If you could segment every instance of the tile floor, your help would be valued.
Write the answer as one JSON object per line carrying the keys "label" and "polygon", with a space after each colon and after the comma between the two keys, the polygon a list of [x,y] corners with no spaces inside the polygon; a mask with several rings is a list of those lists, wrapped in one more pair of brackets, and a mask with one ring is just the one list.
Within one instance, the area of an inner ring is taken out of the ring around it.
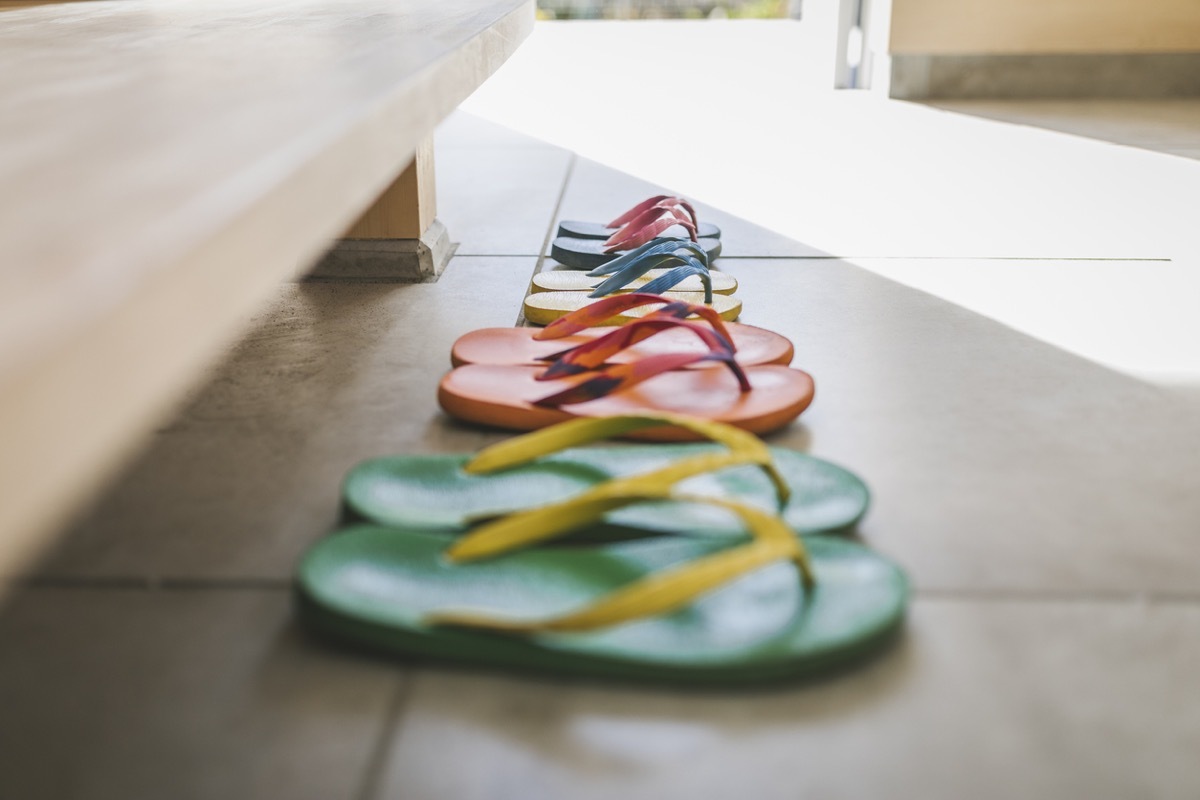
{"label": "tile floor", "polygon": [[[703,140],[648,164],[636,150],[606,150],[561,119],[541,140],[515,129],[499,98],[523,85],[518,61],[438,131],[441,216],[461,247],[438,284],[290,283],[250,325],[245,337],[113,486],[19,582],[0,614],[0,798],[487,798],[964,798],[1196,798],[1200,793],[1200,491],[1200,354],[1194,313],[1200,250],[1190,244],[1195,209],[1173,207],[1200,183],[1198,164],[1178,152],[1200,149],[1200,101],[1178,104],[1163,129],[1147,123],[1148,104],[977,106],[967,112],[814,94],[822,113],[822,158],[776,148],[777,171],[748,174],[709,160],[691,189],[730,242],[720,267],[739,277],[747,321],[788,334],[819,385],[815,406],[773,441],[841,462],[865,476],[876,499],[859,535],[907,567],[916,590],[905,638],[884,657],[837,679],[767,691],[701,694],[408,666],[318,644],[296,629],[288,580],[298,556],[335,523],[338,479],[357,460],[389,452],[468,451],[502,437],[451,423],[438,413],[433,393],[454,337],[477,327],[511,324],[557,217],[603,215],[658,185],[706,152]],[[953,177],[964,163],[993,178],[1032,170],[1015,153],[1051,153],[1064,172],[1035,191]],[[869,155],[879,180],[869,184],[859,141],[881,127],[921,146],[922,165]],[[984,213],[1023,205],[1067,209],[1056,226]],[[996,145],[985,153],[938,149],[964,134]],[[851,221],[830,211],[831,200],[865,194]],[[785,128],[795,109],[764,107],[766,131]],[[1100,228],[1080,208],[1127,222],[1120,231]],[[546,57],[545,26],[531,40],[529,58]],[[1063,133],[1061,119],[1082,117],[1092,126]],[[919,237],[903,227],[917,218],[934,220]],[[1125,190],[1168,185],[1166,197]],[[1091,183],[1069,179],[1090,170],[1107,170]],[[585,53],[574,77],[589,75]]]}

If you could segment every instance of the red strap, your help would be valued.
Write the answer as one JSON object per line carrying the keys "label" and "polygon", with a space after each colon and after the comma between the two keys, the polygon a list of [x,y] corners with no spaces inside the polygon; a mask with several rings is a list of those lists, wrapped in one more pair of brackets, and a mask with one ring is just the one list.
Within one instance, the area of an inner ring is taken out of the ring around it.
{"label": "red strap", "polygon": [[560,318],[533,335],[533,339],[540,341],[566,337],[585,329],[596,326],[615,315],[641,306],[666,304],[646,317],[668,316],[678,318],[685,318],[694,314],[706,321],[733,346],[733,339],[716,310],[710,306],[668,300],[660,295],[634,292],[614,295],[600,299]]}
{"label": "red strap", "polygon": [[670,195],[656,195],[639,203],[611,222],[606,226],[612,228],[617,228],[621,227],[648,209],[653,208],[661,202],[673,199]]}
{"label": "red strap", "polygon": [[694,232],[695,228],[695,223],[676,202],[670,201],[665,201],[646,210],[622,226],[610,236],[606,243],[623,241],[655,221],[668,218]]}
{"label": "red strap", "polygon": [[725,352],[666,354],[650,356],[629,364],[616,365],[602,370],[593,377],[574,386],[535,401],[534,406],[555,407],[585,402],[607,396],[613,393],[622,391],[663,373],[705,360],[713,360],[723,362],[736,376],[741,392],[749,392],[751,388],[748,378],[731,353]]}
{"label": "red strap", "polygon": [[691,219],[692,223],[696,227],[698,233],[699,223],[695,208],[689,203],[681,198],[674,198],[678,205],[684,209]]}
{"label": "red strap", "polygon": [[605,335],[564,351],[542,358],[554,362],[537,380],[548,380],[581,373],[598,367],[614,355],[665,330],[681,328],[694,332],[711,352],[733,352],[732,343],[708,327],[669,316],[662,317],[652,316],[625,325]]}
{"label": "red strap", "polygon": [[667,207],[672,206],[678,206],[683,208],[689,216],[693,225],[698,227],[698,221],[696,213],[691,204],[681,198],[667,195],[657,195],[641,202],[611,222],[606,226],[612,228],[620,228],[647,210],[660,205]]}
{"label": "red strap", "polygon": [[605,252],[633,249],[651,241],[675,225],[683,226],[688,232],[691,241],[698,241],[696,227],[683,213],[671,208],[655,207],[618,230],[604,244]]}
{"label": "red strap", "polygon": [[691,204],[679,197],[670,197],[658,203],[662,207],[675,207],[682,208],[688,215],[693,226],[698,228],[699,222],[694,208]]}

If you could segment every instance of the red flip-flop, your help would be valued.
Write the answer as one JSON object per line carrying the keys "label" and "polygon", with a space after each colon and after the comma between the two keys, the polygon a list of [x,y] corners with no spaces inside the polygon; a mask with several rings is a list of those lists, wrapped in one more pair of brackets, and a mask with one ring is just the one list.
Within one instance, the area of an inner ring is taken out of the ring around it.
{"label": "red flip-flop", "polygon": [[607,224],[572,220],[560,221],[557,236],[590,239],[611,240],[619,235],[623,237],[640,230],[659,228],[655,235],[668,235],[674,227],[683,235],[695,233],[698,238],[720,238],[722,232],[716,225],[699,221],[692,205],[682,198],[668,195],[656,195],[638,204]]}
{"label": "red flip-flop", "polygon": [[[741,366],[737,361],[728,341],[711,329],[690,322],[660,319],[649,321],[648,326],[671,323],[703,340],[708,352],[661,353],[597,370],[588,368],[589,360],[610,358],[613,342],[596,341],[577,349],[585,354],[575,359],[560,358],[548,368],[507,365],[473,364],[455,368],[439,384],[438,401],[445,412],[464,421],[514,430],[532,430],[574,418],[653,412],[677,413],[730,424],[761,435],[792,422],[813,401],[814,383],[806,372],[779,365]],[[675,440],[691,438],[687,431],[654,428],[639,432],[638,439]],[[702,362],[714,365],[708,369],[682,369]]]}
{"label": "red flip-flop", "polygon": [[[630,325],[644,319],[700,317],[729,341],[743,366],[790,363],[794,353],[793,345],[786,337],[759,327],[726,322],[709,306],[682,302],[664,303],[659,295],[624,294],[610,296],[562,317],[545,328],[490,328],[473,331],[459,338],[452,347],[451,360],[454,366],[476,364],[533,366],[545,363],[549,357],[568,349],[608,336],[625,326],[595,326],[618,314],[640,307],[657,307],[645,316],[624,323]],[[705,353],[708,347],[693,334],[683,329],[663,329],[652,336],[642,336],[624,348],[612,352],[604,364],[628,363],[650,355],[686,352]]]}

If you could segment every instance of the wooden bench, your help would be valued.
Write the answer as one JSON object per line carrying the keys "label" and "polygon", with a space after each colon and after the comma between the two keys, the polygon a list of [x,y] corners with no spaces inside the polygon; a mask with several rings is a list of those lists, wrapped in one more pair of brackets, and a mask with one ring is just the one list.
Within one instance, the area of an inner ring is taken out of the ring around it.
{"label": "wooden bench", "polygon": [[308,269],[349,229],[353,242],[336,247],[322,269],[354,268],[367,252],[375,269],[389,253],[415,253],[435,229],[428,140],[435,126],[498,67],[532,29],[534,0],[114,0],[33,7],[0,14],[0,344],[0,575],[13,573],[155,425],[281,281]]}

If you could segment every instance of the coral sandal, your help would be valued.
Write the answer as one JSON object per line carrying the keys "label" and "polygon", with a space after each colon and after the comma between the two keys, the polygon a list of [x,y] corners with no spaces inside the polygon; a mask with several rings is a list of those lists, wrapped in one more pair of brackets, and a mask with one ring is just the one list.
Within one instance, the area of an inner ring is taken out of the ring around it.
{"label": "coral sandal", "polygon": [[[793,421],[811,402],[815,386],[809,374],[789,367],[770,365],[741,367],[727,341],[706,327],[692,324],[686,328],[706,343],[709,352],[687,352],[650,355],[634,362],[576,374],[563,374],[571,370],[532,367],[474,364],[456,368],[443,377],[438,390],[438,403],[451,416],[479,424],[517,430],[532,430],[580,416],[591,417],[650,412],[677,413],[725,423],[756,433],[771,432]],[[638,431],[638,438],[673,440],[696,437],[674,429]],[[707,362],[726,368],[681,369],[688,365]]]}
{"label": "coral sandal", "polygon": [[[600,223],[566,220],[560,222],[557,235],[567,237],[608,240],[629,232],[622,229],[642,229],[659,223],[663,228],[655,235],[670,235],[673,229],[681,235],[689,235],[694,232],[698,238],[720,238],[720,229],[715,225],[699,222],[695,211],[691,204],[681,198],[667,195],[657,195],[640,203],[606,225]],[[659,220],[671,220],[670,224],[663,225]]]}
{"label": "coral sandal", "polygon": [[[346,475],[342,491],[344,518],[402,529],[461,534],[480,521],[610,490],[612,480],[634,478],[641,481],[668,474],[681,481],[680,489],[692,494],[733,499],[758,508],[777,510],[791,530],[804,534],[838,532],[855,525],[868,508],[869,490],[856,475],[834,464],[786,448],[770,447],[753,435],[733,427],[675,415],[649,414],[575,420],[502,442],[476,454],[392,456],[361,462]],[[674,502],[641,504],[608,512],[601,520],[605,528],[590,532],[590,538],[623,537],[672,532],[683,526],[692,536],[736,537],[741,527],[729,516],[702,505]],[[677,426],[712,441],[704,444],[639,444],[588,446],[644,427]]]}
{"label": "coral sandal", "polygon": [[[436,533],[360,525],[316,544],[303,558],[296,583],[301,617],[312,628],[329,636],[404,656],[486,666],[672,683],[741,683],[806,676],[840,667],[880,649],[902,625],[908,582],[899,567],[862,546],[830,537],[797,538],[777,515],[729,500],[676,494],[671,483],[655,482],[636,486],[627,484],[596,501],[516,514],[481,526],[457,539]],[[708,504],[736,515],[747,537],[736,542],[669,537],[606,545],[564,548],[528,546],[594,522],[606,512],[644,502],[676,501]]]}
{"label": "coral sandal", "polygon": [[[724,323],[714,309],[708,306],[677,302],[663,305],[661,297],[636,294],[614,295],[584,307],[553,322],[545,328],[490,328],[473,331],[461,336],[451,348],[452,365],[480,364],[539,365],[556,359],[566,351],[607,336],[640,320],[695,317],[701,318],[730,343],[742,365],[775,364],[789,365],[794,352],[793,344],[781,335],[762,328],[734,323]],[[687,330],[663,330],[653,337],[640,335],[625,349],[612,352],[604,363],[626,363],[645,356],[670,352],[703,351],[705,345]],[[617,326],[591,327],[624,311],[652,304],[657,310]]]}

